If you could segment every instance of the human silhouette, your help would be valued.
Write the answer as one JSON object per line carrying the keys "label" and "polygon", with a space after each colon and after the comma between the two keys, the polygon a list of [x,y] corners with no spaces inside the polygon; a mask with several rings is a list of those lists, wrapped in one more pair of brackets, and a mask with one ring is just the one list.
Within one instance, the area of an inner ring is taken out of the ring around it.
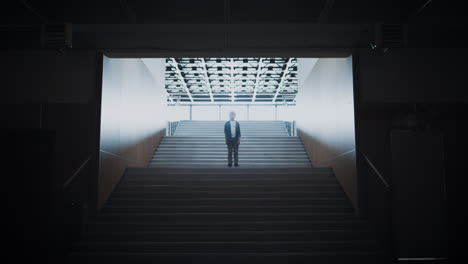
{"label": "human silhouette", "polygon": [[238,149],[239,147],[241,134],[239,122],[238,123],[235,119],[236,115],[232,110],[229,114],[229,118],[230,120],[225,123],[224,128],[225,139],[228,149],[228,167],[232,167],[232,159],[234,155],[234,166],[237,167],[239,166],[238,161]]}

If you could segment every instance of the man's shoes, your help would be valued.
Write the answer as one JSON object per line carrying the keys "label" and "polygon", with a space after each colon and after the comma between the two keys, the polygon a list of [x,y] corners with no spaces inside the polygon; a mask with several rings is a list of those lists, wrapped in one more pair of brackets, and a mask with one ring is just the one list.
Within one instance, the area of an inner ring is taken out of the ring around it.
{"label": "man's shoes", "polygon": [[240,165],[237,163],[235,163],[235,167],[238,167]]}
{"label": "man's shoes", "polygon": [[228,167],[232,167],[232,164],[228,164]]}

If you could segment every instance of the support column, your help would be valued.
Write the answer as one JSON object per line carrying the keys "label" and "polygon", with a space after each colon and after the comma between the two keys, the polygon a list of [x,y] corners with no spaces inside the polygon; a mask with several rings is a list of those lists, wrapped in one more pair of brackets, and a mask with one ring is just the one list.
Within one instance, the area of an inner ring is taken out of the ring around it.
{"label": "support column", "polygon": [[222,108],[221,104],[219,105],[218,106],[218,110],[219,120],[221,120],[221,106]]}
{"label": "support column", "polygon": [[275,122],[277,119],[277,106],[279,106],[275,104]]}
{"label": "support column", "polygon": [[192,105],[190,105],[189,116],[190,119],[188,120],[192,120]]}
{"label": "support column", "polygon": [[250,120],[250,106],[251,105],[247,104],[247,120]]}

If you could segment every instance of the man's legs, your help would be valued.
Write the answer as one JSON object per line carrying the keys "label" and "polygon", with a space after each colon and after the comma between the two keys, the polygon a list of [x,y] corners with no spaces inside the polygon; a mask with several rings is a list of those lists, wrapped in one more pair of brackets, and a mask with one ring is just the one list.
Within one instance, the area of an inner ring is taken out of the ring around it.
{"label": "man's legs", "polygon": [[237,142],[233,142],[233,147],[234,157],[234,161],[236,168],[238,165],[238,154],[239,144],[238,146]]}
{"label": "man's legs", "polygon": [[229,141],[227,145],[228,149],[228,166],[232,166],[232,158],[233,146],[232,141]]}

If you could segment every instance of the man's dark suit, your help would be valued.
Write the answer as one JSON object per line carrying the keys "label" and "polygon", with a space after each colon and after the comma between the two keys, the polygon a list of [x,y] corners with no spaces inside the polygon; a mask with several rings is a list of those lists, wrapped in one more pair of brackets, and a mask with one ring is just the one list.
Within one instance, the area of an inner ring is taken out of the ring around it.
{"label": "man's dark suit", "polygon": [[228,164],[231,165],[232,163],[232,155],[234,152],[234,162],[237,167],[238,161],[238,152],[239,142],[241,135],[240,127],[239,122],[236,121],[236,133],[235,137],[232,137],[231,130],[231,126],[230,122],[232,121],[227,121],[224,126],[224,131],[227,147],[228,145]]}

